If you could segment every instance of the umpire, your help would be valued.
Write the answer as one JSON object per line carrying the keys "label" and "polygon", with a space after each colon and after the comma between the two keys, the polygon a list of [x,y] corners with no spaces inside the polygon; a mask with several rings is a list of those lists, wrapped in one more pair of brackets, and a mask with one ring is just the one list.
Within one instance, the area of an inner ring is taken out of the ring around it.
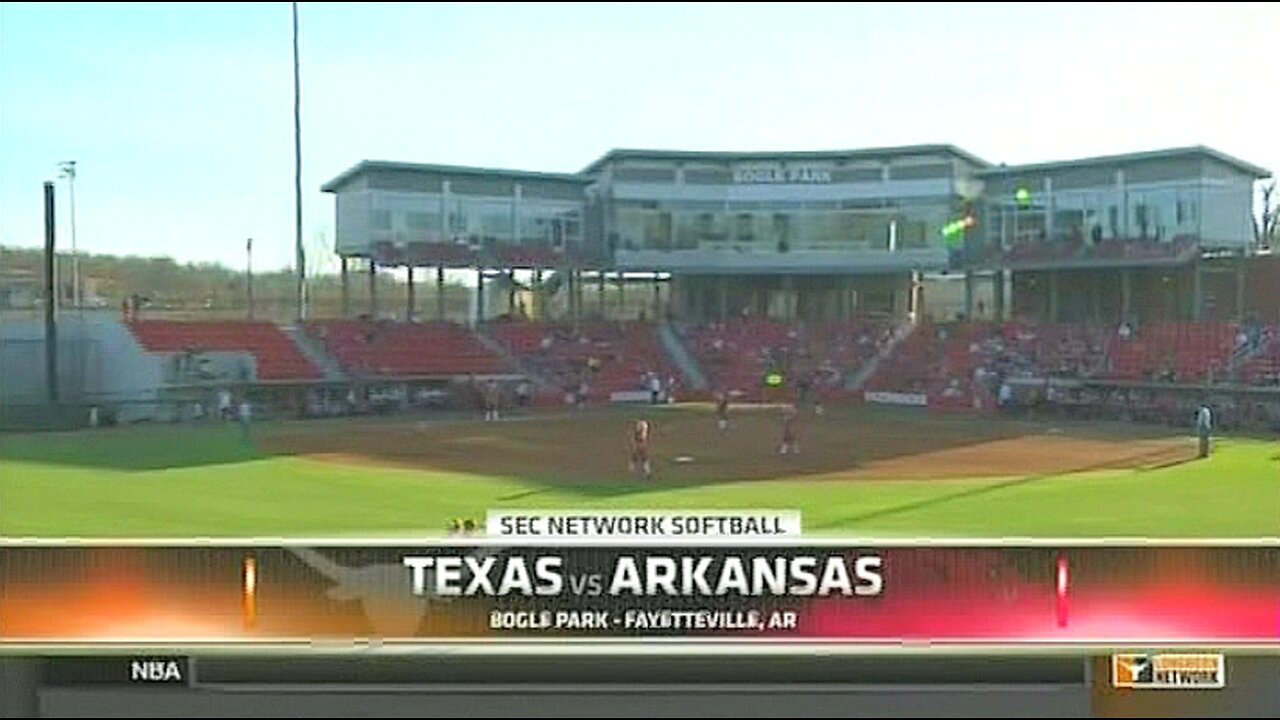
{"label": "umpire", "polygon": [[1198,457],[1203,459],[1208,457],[1210,453],[1211,440],[1211,436],[1213,421],[1212,412],[1207,404],[1202,403],[1199,408],[1196,414],[1196,430],[1198,438]]}

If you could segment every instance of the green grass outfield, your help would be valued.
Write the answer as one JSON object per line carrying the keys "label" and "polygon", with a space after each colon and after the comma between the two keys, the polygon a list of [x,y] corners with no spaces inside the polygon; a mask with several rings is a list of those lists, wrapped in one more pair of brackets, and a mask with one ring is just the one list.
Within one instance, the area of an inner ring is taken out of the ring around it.
{"label": "green grass outfield", "polygon": [[450,517],[482,517],[487,509],[698,509],[743,508],[800,509],[808,533],[865,537],[1068,537],[1251,538],[1280,536],[1280,446],[1276,442],[1222,437],[1212,459],[1147,470],[1113,470],[1052,476],[914,481],[849,481],[797,479],[709,484],[667,488],[610,484],[555,487],[514,479],[380,467],[359,468],[284,456],[264,456],[242,441],[235,426],[143,426],[74,433],[10,435],[0,439],[0,534],[7,536],[155,537],[406,536],[441,533]]}

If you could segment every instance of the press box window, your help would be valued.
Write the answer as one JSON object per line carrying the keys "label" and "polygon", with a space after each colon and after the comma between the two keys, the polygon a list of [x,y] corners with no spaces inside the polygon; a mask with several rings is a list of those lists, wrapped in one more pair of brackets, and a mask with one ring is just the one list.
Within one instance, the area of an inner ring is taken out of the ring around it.
{"label": "press box window", "polygon": [[736,216],[736,237],[739,242],[752,242],[755,240],[754,233],[754,216],[748,213],[743,213]]}
{"label": "press box window", "polygon": [[423,230],[438,229],[440,224],[440,215],[432,213],[408,212],[406,216],[407,227],[411,230]]}

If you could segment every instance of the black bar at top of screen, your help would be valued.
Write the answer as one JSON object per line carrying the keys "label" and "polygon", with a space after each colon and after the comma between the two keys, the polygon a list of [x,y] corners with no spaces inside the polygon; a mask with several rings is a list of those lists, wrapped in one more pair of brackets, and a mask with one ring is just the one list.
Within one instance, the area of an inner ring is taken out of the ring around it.
{"label": "black bar at top of screen", "polygon": [[197,684],[292,685],[321,684],[422,686],[511,685],[517,686],[592,685],[732,685],[755,686],[764,684],[847,685],[1024,685],[1081,685],[1086,681],[1081,657],[878,656],[874,657],[815,654],[802,656],[684,655],[602,655],[574,656],[498,655],[454,656],[292,657],[288,658],[215,656],[198,658],[193,665]]}

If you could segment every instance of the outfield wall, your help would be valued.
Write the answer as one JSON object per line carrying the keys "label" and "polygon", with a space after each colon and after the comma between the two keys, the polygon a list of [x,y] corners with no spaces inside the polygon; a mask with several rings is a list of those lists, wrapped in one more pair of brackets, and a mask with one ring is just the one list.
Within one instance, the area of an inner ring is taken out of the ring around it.
{"label": "outfield wall", "polygon": [[[153,417],[155,410],[154,403],[164,376],[161,360],[145,353],[125,326],[111,313],[87,312],[82,316],[65,313],[58,325],[58,404],[86,408],[93,406],[111,407],[116,418],[126,422]],[[26,426],[37,420],[40,413],[56,414],[65,424],[67,413],[50,409],[31,410],[48,404],[43,323],[32,321],[7,321],[0,325],[0,407],[0,414]],[[70,415],[81,423],[88,423],[88,409]]]}

